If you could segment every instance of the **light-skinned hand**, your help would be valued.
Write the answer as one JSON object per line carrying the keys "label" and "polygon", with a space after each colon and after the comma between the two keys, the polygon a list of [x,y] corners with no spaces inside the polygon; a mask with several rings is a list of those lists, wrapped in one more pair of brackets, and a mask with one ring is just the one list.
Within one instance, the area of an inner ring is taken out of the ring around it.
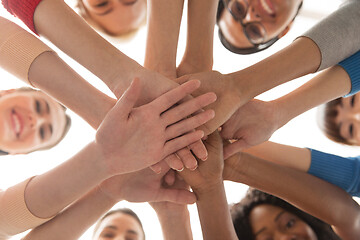
{"label": "light-skinned hand", "polygon": [[114,175],[122,173],[137,171],[155,164],[169,155],[201,139],[204,135],[202,131],[188,132],[205,123],[214,117],[214,112],[210,110],[203,112],[189,118],[185,118],[188,116],[216,100],[216,95],[213,93],[208,93],[175,106],[175,104],[199,87],[200,82],[195,80],[180,86],[164,94],[148,104],[135,108],[134,107],[140,95],[141,89],[140,83],[138,79],[134,79],[131,85],[106,116],[100,126],[96,134],[96,144],[103,156],[109,173]]}
{"label": "light-skinned hand", "polygon": [[222,138],[229,140],[236,140],[236,141],[224,147],[224,157],[225,159],[234,154],[242,150],[242,149],[257,145],[268,140],[277,129],[279,128],[277,118],[277,112],[273,103],[271,102],[266,102],[254,99],[245,104],[236,111],[228,121],[226,121],[222,127],[221,134]]}

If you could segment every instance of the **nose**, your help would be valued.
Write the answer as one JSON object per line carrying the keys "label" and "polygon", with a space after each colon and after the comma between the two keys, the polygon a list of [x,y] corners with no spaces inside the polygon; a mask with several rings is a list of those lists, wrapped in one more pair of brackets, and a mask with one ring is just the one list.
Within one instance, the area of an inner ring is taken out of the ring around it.
{"label": "nose", "polygon": [[31,129],[36,128],[44,121],[44,117],[41,116],[36,114],[29,113],[28,118],[29,124]]}
{"label": "nose", "polygon": [[256,10],[253,5],[250,4],[248,8],[248,10],[245,17],[244,16],[243,23],[245,24],[251,22],[257,22],[262,20],[260,16]]}

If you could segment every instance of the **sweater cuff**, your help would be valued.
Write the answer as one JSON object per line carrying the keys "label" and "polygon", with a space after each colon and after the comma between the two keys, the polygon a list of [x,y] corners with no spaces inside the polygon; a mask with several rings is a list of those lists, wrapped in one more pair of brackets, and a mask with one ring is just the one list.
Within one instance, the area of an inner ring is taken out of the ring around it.
{"label": "sweater cuff", "polygon": [[41,1],[42,0],[2,0],[3,5],[7,11],[21,20],[28,26],[30,30],[37,34],[34,23],[34,13],[36,8]]}
{"label": "sweater cuff", "polygon": [[313,149],[309,149],[311,152],[311,165],[308,173],[322,179],[339,187],[343,189],[354,196],[359,195],[357,187],[358,183],[358,174],[356,174],[359,170],[359,165],[356,160],[349,158],[345,158],[338,156],[321,152]]}
{"label": "sweater cuff", "polygon": [[31,213],[27,207],[25,200],[25,190],[28,184],[32,178],[29,179],[6,190],[0,198],[0,232],[4,232],[8,235],[11,236],[40,225],[47,221],[51,218],[45,219],[36,217]]}
{"label": "sweater cuff", "polygon": [[343,97],[347,97],[357,93],[360,89],[360,51],[359,51],[348,58],[340,62],[339,65],[344,68],[344,69],[348,74],[351,80],[351,91],[346,95]]}

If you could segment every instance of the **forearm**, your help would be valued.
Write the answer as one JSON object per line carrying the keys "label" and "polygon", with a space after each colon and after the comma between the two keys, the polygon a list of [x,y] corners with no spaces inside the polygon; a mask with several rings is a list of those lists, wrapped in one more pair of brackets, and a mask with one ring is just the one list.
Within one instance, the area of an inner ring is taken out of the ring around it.
{"label": "forearm", "polygon": [[225,239],[223,240],[237,239],[237,238],[232,222],[225,193],[223,182],[222,181],[218,183],[213,185],[209,189],[205,190],[204,189],[200,190],[193,189],[197,197],[197,206],[204,240],[217,239]]}
{"label": "forearm", "polygon": [[309,170],[311,163],[311,153],[308,149],[304,148],[300,148],[272,142],[268,141],[250,148],[244,150],[244,152],[248,153],[264,160],[272,162],[281,165],[300,170],[301,171],[306,172]]}
{"label": "forearm", "polygon": [[72,158],[55,168],[32,179],[25,190],[25,201],[29,211],[39,218],[46,218],[54,216],[65,207],[83,195],[106,178],[110,177],[108,169],[105,168],[101,155],[94,145],[92,142]]}
{"label": "forearm", "polygon": [[145,61],[144,66],[149,69],[153,70],[172,78],[176,77],[176,57],[179,34],[183,8],[184,0],[167,1],[168,0],[150,0],[148,6],[148,29],[146,47]]}
{"label": "forearm", "polygon": [[70,8],[61,0],[43,0],[37,7],[34,14],[34,21],[37,32],[48,39],[61,50],[74,59],[93,73],[98,77],[113,91],[119,84],[122,84],[127,87],[133,79],[133,74],[142,67],[137,63],[123,54],[108,42],[101,37]]}
{"label": "forearm", "polygon": [[[161,225],[162,230],[163,234],[163,238],[166,240],[192,240],[192,232],[190,222],[190,217],[189,212],[186,205],[181,205],[179,204],[177,209],[162,209],[153,207],[155,210]],[[169,204],[174,204],[173,202]]]}
{"label": "forearm", "polygon": [[236,83],[239,95],[247,99],[251,99],[260,94],[279,85],[307,74],[315,72],[321,61],[321,54],[316,44],[311,39],[304,37],[300,37],[291,44],[280,51],[261,61],[243,70],[226,75],[225,77]]}
{"label": "forearm", "polygon": [[[343,239],[357,239],[360,233],[360,209],[358,204],[346,193],[341,189],[331,184],[303,172],[271,163],[247,154],[241,154],[229,161],[225,160],[224,178],[236,182],[240,182],[278,196],[291,203],[303,210],[335,227],[340,235]],[[333,208],[333,212],[328,210]],[[235,174],[226,174],[232,172]]]}
{"label": "forearm", "polygon": [[73,239],[76,240],[105,213],[113,206],[116,202],[103,193],[98,186],[84,196],[54,218],[48,222],[32,230],[24,239],[29,240],[34,239],[39,240],[44,239],[49,239],[49,235],[54,240],[58,239],[60,240],[65,239],[69,240]]}
{"label": "forearm", "polygon": [[80,76],[67,65],[53,52],[45,52],[36,58],[32,64],[29,71],[29,78],[33,85],[43,90],[85,119],[95,130],[100,124],[107,113],[114,105],[116,101],[98,90],[91,85]]}
{"label": "forearm", "polygon": [[349,76],[343,68],[339,66],[334,66],[320,73],[315,77],[303,85],[292,92],[280,98],[273,101],[278,111],[279,121],[280,126],[284,125],[293,118],[303,113],[312,108],[349,93],[351,89],[351,81]]}
{"label": "forearm", "polygon": [[183,57],[182,62],[186,62],[196,69],[196,72],[208,71],[212,70],[213,60],[213,41],[214,29],[216,18],[216,12],[218,4],[218,0],[190,0],[188,3],[188,15],[187,34],[187,38],[186,49]]}

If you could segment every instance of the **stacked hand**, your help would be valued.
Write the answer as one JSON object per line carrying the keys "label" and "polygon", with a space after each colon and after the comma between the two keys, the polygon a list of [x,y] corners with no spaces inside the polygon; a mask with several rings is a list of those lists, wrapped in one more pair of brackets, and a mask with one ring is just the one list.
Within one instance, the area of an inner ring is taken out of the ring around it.
{"label": "stacked hand", "polygon": [[169,155],[201,139],[204,135],[202,131],[188,132],[214,118],[214,113],[211,109],[186,119],[185,118],[207,105],[215,101],[216,97],[214,93],[208,93],[180,104],[174,107],[174,105],[198,88],[200,84],[199,81],[194,80],[180,86],[164,94],[148,104],[135,108],[134,107],[140,95],[141,88],[139,80],[136,78],[128,89],[109,112],[100,126],[96,135],[96,145],[102,154],[109,173],[113,175],[123,173],[137,171],[155,164]]}

